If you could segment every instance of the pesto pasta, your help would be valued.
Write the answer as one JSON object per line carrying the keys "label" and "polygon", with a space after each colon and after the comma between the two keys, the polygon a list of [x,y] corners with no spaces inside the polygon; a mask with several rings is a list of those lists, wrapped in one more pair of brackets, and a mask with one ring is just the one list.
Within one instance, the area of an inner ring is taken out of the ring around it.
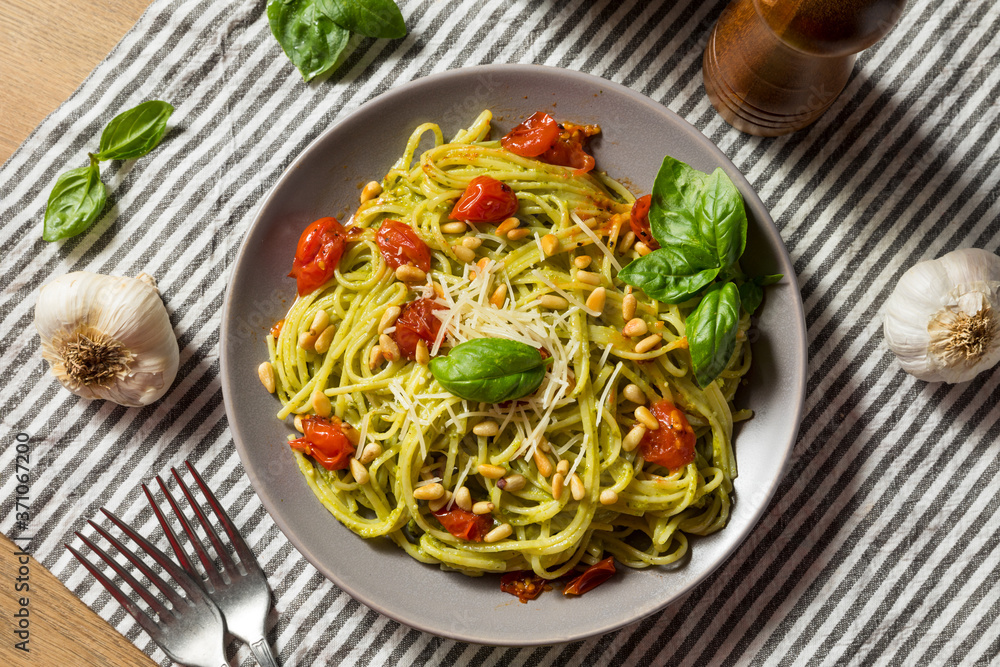
{"label": "pesto pasta", "polygon": [[[350,460],[330,469],[314,456],[293,447],[298,465],[315,495],[339,521],[363,538],[388,537],[416,559],[474,575],[529,570],[549,580],[608,555],[633,568],[670,564],[685,556],[689,535],[707,535],[726,525],[737,468],[732,447],[733,423],[749,415],[733,410],[733,397],[751,361],[748,313],[740,313],[735,351],[719,378],[701,389],[692,374],[684,322],[698,300],[672,305],[655,302],[616,278],[622,267],[639,256],[628,219],[635,198],[623,185],[597,172],[586,173],[514,154],[489,138],[491,116],[488,110],[448,142],[436,124],[423,124],[413,132],[400,159],[354,214],[333,279],[296,299],[268,348],[275,392],[282,405],[277,418],[290,421],[317,414],[341,422],[351,444]],[[426,362],[465,341],[485,337],[517,340],[544,352],[548,366],[540,387],[527,397],[501,404],[479,403],[452,395],[434,377]],[[517,197],[517,213],[501,222],[456,224],[449,212],[474,178],[486,175],[507,185]],[[388,219],[405,223],[430,250],[429,272],[409,264],[395,271],[380,249],[378,232]],[[677,468],[644,461],[644,442],[676,419],[693,432],[693,455]],[[402,313],[417,300],[425,300],[437,335],[424,335],[411,359],[399,347]],[[476,540],[447,529],[444,515],[458,507],[484,525]]]}

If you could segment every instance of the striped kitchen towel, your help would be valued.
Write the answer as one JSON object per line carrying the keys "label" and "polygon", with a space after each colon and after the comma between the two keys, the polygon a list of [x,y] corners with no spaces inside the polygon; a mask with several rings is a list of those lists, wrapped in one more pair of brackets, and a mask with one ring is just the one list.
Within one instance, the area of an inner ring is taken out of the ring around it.
{"label": "striped kitchen towel", "polygon": [[[278,614],[271,636],[284,665],[593,665],[1000,664],[1000,551],[999,373],[986,373],[964,386],[929,385],[903,374],[882,341],[880,309],[896,280],[911,264],[963,246],[996,250],[1000,241],[1000,39],[1000,6],[991,0],[913,2],[889,37],[862,54],[844,94],[814,126],[789,137],[764,140],[739,133],[722,121],[706,99],[700,66],[707,36],[727,0],[408,0],[400,2],[410,33],[403,41],[352,39],[344,64],[327,80],[305,85],[269,33],[263,0],[155,0],[142,19],[67,102],[46,119],[0,171],[0,337],[0,414],[4,425],[0,498],[14,497],[15,436],[26,433],[33,454],[32,519],[27,531],[17,526],[13,506],[4,505],[0,527],[8,535],[34,534],[30,550],[92,608],[163,665],[168,659],[61,546],[103,505],[152,531],[153,521],[136,491],[139,483],[187,458],[197,466],[228,508],[270,575]],[[277,530],[249,485],[229,436],[219,381],[218,334],[228,270],[257,206],[287,165],[321,132],[364,102],[396,85],[445,69],[494,62],[538,63],[586,71],[639,90],[692,122],[731,158],[767,204],[793,258],[806,310],[810,346],[806,413],[792,463],[764,518],[746,541],[716,573],[671,607],[615,633],[569,644],[522,649],[473,646],[413,631],[362,606],[317,573]],[[31,322],[37,290],[45,281],[72,270],[157,277],[182,350],[179,378],[163,400],[143,410],[81,400],[62,389],[46,372]],[[146,159],[105,164],[109,206],[92,231],[56,245],[41,241],[41,222],[49,190],[60,172],[86,163],[104,125],[118,112],[153,97],[174,103],[176,131]],[[233,648],[233,664],[254,665],[245,647]]]}

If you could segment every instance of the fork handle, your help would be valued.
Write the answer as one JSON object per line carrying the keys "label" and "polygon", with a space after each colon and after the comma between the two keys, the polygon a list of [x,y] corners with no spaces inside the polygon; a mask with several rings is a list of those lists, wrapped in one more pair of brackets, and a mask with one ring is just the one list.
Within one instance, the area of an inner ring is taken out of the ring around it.
{"label": "fork handle", "polygon": [[256,660],[261,667],[279,667],[277,658],[266,638],[262,638],[254,642],[250,642],[250,648]]}

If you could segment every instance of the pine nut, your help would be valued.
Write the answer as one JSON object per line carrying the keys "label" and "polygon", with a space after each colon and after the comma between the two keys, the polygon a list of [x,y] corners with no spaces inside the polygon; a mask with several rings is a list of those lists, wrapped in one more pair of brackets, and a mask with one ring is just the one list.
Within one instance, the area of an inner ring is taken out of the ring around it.
{"label": "pine nut", "polygon": [[526,484],[526,479],[523,475],[517,474],[513,474],[502,478],[498,481],[497,485],[502,491],[515,492],[524,488]]}
{"label": "pine nut", "polygon": [[490,303],[497,308],[501,308],[505,302],[507,290],[507,285],[503,282],[495,290],[490,298]]}
{"label": "pine nut", "polygon": [[475,259],[475,252],[471,249],[468,248],[463,245],[455,245],[452,249],[456,257],[462,262],[466,264],[473,262]]}
{"label": "pine nut", "polygon": [[402,282],[407,283],[420,283],[426,281],[426,273],[421,269],[410,264],[406,264],[398,267],[395,272],[396,278]]}
{"label": "pine nut", "polygon": [[324,331],[330,322],[329,314],[324,309],[320,309],[316,313],[309,329],[309,333],[314,336],[317,336]]}
{"label": "pine nut", "polygon": [[472,509],[473,514],[482,515],[491,513],[495,508],[494,504],[492,502],[484,501],[480,501],[473,504]]}
{"label": "pine nut", "polygon": [[513,241],[521,240],[531,234],[531,230],[526,227],[521,228],[517,228],[512,230],[507,233],[507,239]]}
{"label": "pine nut", "polygon": [[388,328],[394,325],[401,312],[401,307],[394,305],[387,308],[380,321],[378,328],[378,333],[381,334]]}
{"label": "pine nut", "polygon": [[472,430],[475,435],[480,436],[491,437],[496,436],[499,432],[499,426],[495,420],[484,420],[475,425]]}
{"label": "pine nut", "polygon": [[375,181],[371,181],[364,186],[360,196],[360,201],[362,204],[379,196],[383,190],[381,184]]}
{"label": "pine nut", "polygon": [[570,487],[572,496],[574,500],[579,501],[585,497],[586,493],[585,485],[577,473],[574,473],[570,479]]}
{"label": "pine nut", "polygon": [[539,297],[539,302],[542,307],[559,310],[560,309],[564,309],[568,307],[568,301],[564,298],[560,296],[549,294]]}
{"label": "pine nut", "polygon": [[305,350],[313,350],[317,336],[312,335],[307,331],[300,333],[298,340],[298,346]]}
{"label": "pine nut", "polygon": [[640,422],[647,428],[652,431],[658,430],[660,426],[657,419],[648,408],[644,406],[641,406],[636,409],[635,414],[636,419]]}
{"label": "pine nut", "polygon": [[472,511],[473,504],[470,491],[467,487],[463,486],[456,490],[454,497],[455,504],[465,511]]}
{"label": "pine nut", "polygon": [[552,496],[554,500],[560,500],[564,485],[564,475],[558,472],[553,475],[551,485],[552,483]]}
{"label": "pine nut", "polygon": [[265,361],[258,366],[258,373],[260,381],[269,393],[274,393],[276,389],[276,379],[274,370],[272,365],[269,361]]}
{"label": "pine nut", "polygon": [[349,423],[344,420],[341,424],[341,428],[344,434],[355,448],[357,447],[360,441],[360,432]]}
{"label": "pine nut", "polygon": [[639,444],[647,431],[646,426],[640,423],[633,426],[629,433],[622,439],[622,449],[627,452],[633,451]]}
{"label": "pine nut", "polygon": [[588,255],[579,255],[574,260],[574,265],[579,269],[585,269],[590,266],[593,258]]}
{"label": "pine nut", "polygon": [[296,415],[293,421],[294,427],[299,433],[304,433],[304,428],[301,415]]}
{"label": "pine nut", "polygon": [[379,337],[379,344],[381,348],[382,354],[388,361],[392,362],[398,360],[400,357],[400,351],[395,341],[387,334],[382,333]]}
{"label": "pine nut", "polygon": [[624,388],[623,393],[624,397],[628,400],[639,405],[644,405],[647,401],[644,393],[639,386],[633,383],[630,383]]}
{"label": "pine nut", "polygon": [[512,217],[505,220],[499,224],[496,230],[496,234],[501,237],[503,237],[510,231],[517,228],[521,222],[516,218]]}
{"label": "pine nut", "polygon": [[415,351],[415,359],[418,364],[425,366],[429,364],[430,358],[429,350],[425,341],[421,339],[418,342]]}
{"label": "pine nut", "polygon": [[598,314],[602,313],[606,300],[606,288],[602,286],[594,289],[588,297],[586,303],[587,308],[597,312]]}
{"label": "pine nut", "polygon": [[634,337],[643,336],[649,331],[645,321],[640,318],[631,318],[625,325],[622,332],[625,337]]}
{"label": "pine nut", "polygon": [[536,448],[533,455],[533,459],[540,475],[547,478],[553,473],[553,467],[551,462],[545,454],[538,448]]}
{"label": "pine nut", "polygon": [[501,479],[506,473],[506,469],[502,467],[489,464],[480,464],[478,467],[478,471],[481,476],[491,479]]}
{"label": "pine nut", "polygon": [[637,305],[636,297],[630,293],[627,293],[623,298],[622,306],[623,318],[626,322],[634,318]]}
{"label": "pine nut", "polygon": [[375,345],[371,350],[369,360],[369,366],[370,370],[374,370],[375,368],[379,366],[382,358],[382,351],[380,345]]}
{"label": "pine nut", "polygon": [[329,417],[332,413],[332,405],[330,400],[321,390],[317,390],[312,393],[311,400],[312,406],[315,414],[321,417]]}
{"label": "pine nut", "polygon": [[618,250],[623,253],[627,253],[636,239],[635,233],[629,230],[625,235],[622,240],[618,247]]}
{"label": "pine nut", "polygon": [[462,234],[466,232],[468,228],[465,222],[457,221],[453,221],[441,225],[441,232],[447,234]]}
{"label": "pine nut", "polygon": [[597,286],[601,284],[601,275],[597,273],[582,270],[576,272],[576,279],[579,281],[590,285]]}
{"label": "pine nut", "polygon": [[369,473],[366,467],[360,463],[357,459],[352,458],[350,461],[350,469],[352,475],[358,484],[363,485],[368,483],[370,479]]}
{"label": "pine nut", "polygon": [[601,492],[599,498],[602,505],[612,505],[618,502],[618,494],[612,489],[606,489]]}
{"label": "pine nut", "polygon": [[650,254],[653,250],[645,243],[640,241],[635,243],[634,247],[637,253],[641,257]]}
{"label": "pine nut", "polygon": [[361,452],[361,458],[358,459],[362,464],[367,465],[382,455],[382,446],[376,442],[369,442]]}
{"label": "pine nut", "polygon": [[556,466],[556,471],[561,474],[565,477],[568,473],[570,466],[569,460],[564,459],[560,459]]}
{"label": "pine nut", "polygon": [[323,331],[316,340],[314,344],[314,349],[317,353],[324,354],[327,352],[336,334],[337,328],[333,325],[328,325]]}
{"label": "pine nut", "polygon": [[453,496],[452,492],[446,490],[440,498],[435,499],[428,501],[428,507],[432,512],[436,512],[445,507],[449,503],[451,502]]}
{"label": "pine nut", "polygon": [[540,240],[543,252],[547,256],[552,256],[560,249],[560,243],[559,238],[552,234],[545,234]]}
{"label": "pine nut", "polygon": [[461,245],[471,250],[475,250],[479,248],[482,244],[482,240],[480,238],[472,236],[466,236],[461,240]]}
{"label": "pine nut", "polygon": [[510,536],[513,531],[512,526],[508,523],[504,523],[492,530],[484,536],[483,540],[487,543],[492,543],[497,542]]}
{"label": "pine nut", "polygon": [[645,338],[635,345],[635,351],[638,353],[645,353],[650,351],[657,347],[662,339],[662,336],[658,334],[654,334]]}
{"label": "pine nut", "polygon": [[538,448],[543,452],[547,453],[551,453],[552,451],[551,445],[547,439],[542,438],[538,444]]}
{"label": "pine nut", "polygon": [[443,497],[445,493],[443,485],[437,482],[416,487],[413,492],[413,498],[420,500],[435,500]]}

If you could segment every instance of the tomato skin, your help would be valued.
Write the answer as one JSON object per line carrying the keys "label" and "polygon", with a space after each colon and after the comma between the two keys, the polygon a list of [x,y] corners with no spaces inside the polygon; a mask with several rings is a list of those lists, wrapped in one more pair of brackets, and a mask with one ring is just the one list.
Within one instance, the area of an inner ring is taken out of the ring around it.
{"label": "tomato skin", "polygon": [[441,320],[434,316],[433,312],[444,308],[429,298],[421,298],[404,304],[395,324],[395,329],[391,335],[404,357],[411,360],[415,358],[416,349],[419,341],[423,340],[429,348],[434,344],[441,327]]}
{"label": "tomato skin", "polygon": [[488,176],[479,176],[471,180],[465,191],[453,208],[450,214],[452,219],[470,222],[480,222],[493,223],[502,221],[511,216],[518,210],[519,203],[516,195],[509,185]]}
{"label": "tomato skin", "polygon": [[280,319],[273,324],[270,330],[270,332],[274,339],[278,339],[283,328],[285,321],[284,319]]}
{"label": "tomato skin", "polygon": [[525,604],[530,600],[537,599],[544,591],[552,589],[544,579],[531,570],[519,570],[502,574],[500,587],[501,591],[517,596],[519,601]]}
{"label": "tomato skin", "polygon": [[376,241],[382,256],[388,266],[393,270],[405,264],[412,264],[425,272],[430,272],[431,257],[430,252],[426,244],[409,225],[397,220],[388,219],[383,221],[376,235]]}
{"label": "tomato skin", "polygon": [[315,221],[304,230],[298,242],[292,270],[289,275],[297,279],[297,292],[301,297],[313,291],[328,281],[334,274],[345,248],[345,229],[334,217],[324,217]]}
{"label": "tomato skin", "polygon": [[291,447],[310,456],[328,470],[343,470],[348,468],[350,459],[356,451],[350,440],[345,434],[340,420],[336,417],[326,418],[315,416],[301,418],[304,436],[289,443]]}
{"label": "tomato skin", "polygon": [[590,137],[600,132],[600,127],[591,125],[581,126],[569,123],[564,123],[562,132],[554,145],[538,157],[540,160],[554,165],[572,167],[575,175],[580,175],[591,171],[595,166],[595,159],[583,150],[583,143]]}
{"label": "tomato skin", "polygon": [[629,220],[630,226],[637,239],[646,244],[650,249],[654,250],[660,248],[659,244],[652,235],[651,228],[648,216],[651,204],[651,195],[644,195],[635,201],[631,210]]}
{"label": "tomato skin", "polygon": [[609,557],[587,568],[582,574],[571,581],[567,584],[563,591],[563,595],[582,595],[600,585],[609,579],[616,571],[613,557]]}
{"label": "tomato skin", "polygon": [[553,118],[544,112],[538,111],[514,128],[501,139],[501,145],[511,152],[524,157],[538,157],[551,148],[559,138],[560,132],[559,126]]}
{"label": "tomato skin", "polygon": [[481,542],[487,533],[492,529],[493,520],[490,514],[478,515],[453,505],[450,511],[446,506],[433,513],[444,528],[454,536],[466,541]]}
{"label": "tomato skin", "polygon": [[655,431],[647,431],[640,442],[639,450],[645,460],[673,471],[695,461],[695,446],[696,438],[693,430],[682,411],[676,408],[674,404],[666,399],[653,404],[650,409],[661,426]]}

